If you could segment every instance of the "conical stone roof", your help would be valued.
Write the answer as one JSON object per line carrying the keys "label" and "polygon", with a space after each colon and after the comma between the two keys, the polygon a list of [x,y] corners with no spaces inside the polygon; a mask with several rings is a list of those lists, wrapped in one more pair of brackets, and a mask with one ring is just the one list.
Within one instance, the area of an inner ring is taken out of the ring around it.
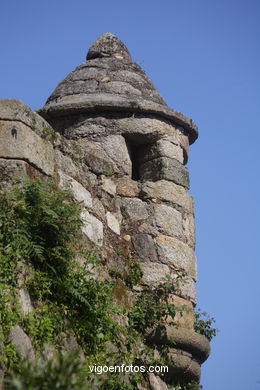
{"label": "conical stone roof", "polygon": [[184,115],[169,108],[162,98],[153,84],[139,65],[132,61],[130,53],[124,44],[114,35],[110,33],[106,33],[96,40],[87,53],[86,62],[79,66],[66,77],[57,87],[48,99],[44,107],[39,112],[46,120],[56,117],[73,115],[85,113],[114,112],[119,112],[149,114],[164,118],[172,122],[182,126],[189,136],[190,143],[194,142],[199,134],[196,126],[192,120]]}

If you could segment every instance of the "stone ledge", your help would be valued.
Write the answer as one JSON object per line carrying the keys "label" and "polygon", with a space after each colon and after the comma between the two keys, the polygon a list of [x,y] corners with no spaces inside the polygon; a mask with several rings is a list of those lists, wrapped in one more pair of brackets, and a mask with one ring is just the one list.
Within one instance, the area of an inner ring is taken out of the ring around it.
{"label": "stone ledge", "polygon": [[125,97],[107,93],[99,93],[97,94],[94,93],[90,94],[71,95],[60,98],[53,102],[52,101],[37,112],[46,119],[56,117],[89,112],[118,111],[130,113],[137,113],[154,114],[158,116],[169,120],[183,127],[189,135],[190,144],[194,143],[198,136],[198,129],[193,120],[182,114],[166,106],[146,100],[130,99]]}
{"label": "stone ledge", "polygon": [[0,99],[0,120],[11,121],[15,121],[20,122],[28,126],[40,136],[46,139],[55,137],[55,133],[47,121],[42,117],[35,112],[30,109],[26,104],[19,100],[11,99]]}
{"label": "stone ledge", "polygon": [[201,364],[209,357],[210,353],[210,344],[206,337],[197,333],[193,330],[189,329],[166,324],[160,324],[157,328],[152,331],[148,337],[153,343],[160,345],[168,345],[173,348],[180,349],[189,353]]}
{"label": "stone ledge", "polygon": [[27,126],[20,122],[14,121],[6,121],[0,120],[0,158],[24,160],[37,168],[42,172],[48,175],[52,175],[54,172],[54,153],[53,148],[50,142],[43,139]]}

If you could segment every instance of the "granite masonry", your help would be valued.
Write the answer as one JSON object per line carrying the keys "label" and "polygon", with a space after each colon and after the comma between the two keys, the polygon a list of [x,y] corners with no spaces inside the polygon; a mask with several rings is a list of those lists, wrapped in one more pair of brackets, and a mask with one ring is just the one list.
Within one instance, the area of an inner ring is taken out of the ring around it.
{"label": "granite masonry", "polygon": [[[83,204],[82,219],[84,223],[83,231],[88,241],[99,250],[103,260],[103,277],[109,279],[109,271],[116,268],[122,274],[127,271],[128,264],[127,253],[137,259],[143,272],[140,288],[156,286],[167,277],[178,281],[178,286],[171,298],[175,305],[188,308],[176,318],[176,325],[172,326],[162,320],[161,324],[151,331],[150,338],[156,345],[169,345],[168,352],[175,362],[164,382],[158,375],[150,374],[146,389],[167,389],[172,377],[178,375],[193,380],[199,380],[202,363],[209,357],[210,347],[206,338],[194,332],[194,307],[196,303],[196,259],[194,254],[195,244],[194,202],[189,193],[189,174],[186,166],[189,156],[189,147],[198,137],[198,129],[192,120],[168,107],[143,70],[133,61],[125,45],[114,35],[106,33],[97,40],[88,51],[86,61],[69,74],[57,87],[47,101],[44,107],[35,112],[19,100],[0,100],[0,183],[7,187],[25,175],[42,177],[56,175],[61,188],[70,187],[76,200]],[[30,359],[35,359],[32,343],[21,327],[17,326],[11,332],[12,340],[21,354],[29,351]],[[22,309],[25,313],[34,309],[28,292],[21,290],[19,296]],[[128,293],[130,302],[139,289],[134,289]]]}

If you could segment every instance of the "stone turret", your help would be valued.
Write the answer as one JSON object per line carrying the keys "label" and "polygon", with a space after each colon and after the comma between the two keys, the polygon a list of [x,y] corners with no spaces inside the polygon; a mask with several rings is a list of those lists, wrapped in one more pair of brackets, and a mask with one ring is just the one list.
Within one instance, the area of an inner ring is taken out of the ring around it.
{"label": "stone turret", "polygon": [[[22,162],[41,174],[50,175],[56,172],[61,186],[70,185],[76,199],[82,202],[84,207],[82,215],[85,224],[83,230],[87,240],[99,249],[104,264],[102,277],[108,278],[115,269],[118,275],[125,275],[129,270],[129,259],[135,259],[141,268],[143,275],[139,285],[132,288],[124,286],[116,298],[121,305],[131,307],[137,295],[145,288],[153,289],[166,279],[174,285],[169,298],[182,313],[175,316],[175,326],[162,319],[159,325],[149,331],[145,338],[159,350],[164,346],[174,361],[164,379],[166,383],[173,383],[178,378],[188,380],[198,380],[200,376],[200,365],[207,359],[210,350],[208,340],[194,331],[194,307],[196,303],[196,273],[194,213],[193,199],[189,194],[189,174],[185,165],[188,161],[189,147],[198,137],[197,127],[191,119],[168,107],[146,74],[131,58],[129,51],[119,39],[107,32],[93,44],[87,54],[87,61],[70,73],[56,88],[37,115],[17,101],[3,101],[0,110],[0,120],[5,122],[0,149],[0,167]],[[167,389],[166,384],[158,377],[150,374],[150,389]],[[56,135],[49,130],[49,124],[55,130]],[[14,136],[14,127],[18,135]]]}

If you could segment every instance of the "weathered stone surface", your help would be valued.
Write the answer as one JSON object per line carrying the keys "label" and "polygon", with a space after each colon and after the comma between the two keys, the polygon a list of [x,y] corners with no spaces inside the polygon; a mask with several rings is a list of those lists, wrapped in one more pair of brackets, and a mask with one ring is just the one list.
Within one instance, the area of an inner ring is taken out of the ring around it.
{"label": "weathered stone surface", "polygon": [[60,170],[61,171],[67,175],[74,178],[84,186],[84,188],[90,188],[95,185],[96,185],[97,181],[97,177],[94,173],[90,171],[86,164],[76,165],[71,158],[63,153],[59,150],[55,149],[54,159],[56,171]]}
{"label": "weathered stone surface", "polygon": [[155,144],[146,146],[147,147],[143,148],[139,158],[140,163],[143,163],[154,159],[160,157],[168,157],[176,160],[183,164],[183,150],[180,145],[177,145],[168,141],[167,139],[159,139]]}
{"label": "weathered stone surface", "polygon": [[195,304],[196,304],[197,300],[196,295],[196,289],[194,279],[190,277],[185,277],[179,282],[179,286],[176,294],[177,294],[182,297],[189,300]]}
{"label": "weathered stone surface", "polygon": [[[142,98],[134,96],[129,97],[125,95],[115,94],[111,94],[103,92],[104,88],[100,82],[101,90],[98,94],[98,90],[94,93],[82,93],[71,93],[74,88],[74,85],[67,96],[67,85],[65,84],[62,92],[60,92],[60,86],[58,86],[47,102],[43,109],[39,110],[39,114],[50,121],[55,130],[57,121],[53,121],[49,118],[55,118],[61,116],[69,116],[73,114],[79,114],[93,112],[97,111],[102,112],[122,112],[130,114],[138,114],[155,115],[158,119],[161,117],[172,122],[174,125],[178,124],[184,127],[185,130],[189,136],[189,141],[191,145],[198,137],[198,130],[193,121],[182,114],[173,110],[162,104],[162,99],[156,90],[152,91],[146,88],[142,89]],[[155,101],[160,101],[160,103],[149,100],[153,95]],[[150,97],[146,95],[150,93]]]}
{"label": "weathered stone surface", "polygon": [[138,197],[140,191],[138,182],[126,177],[122,177],[122,178],[117,179],[116,184],[117,182],[117,186],[116,190],[118,195],[126,197]]}
{"label": "weathered stone surface", "polygon": [[0,120],[11,121],[17,121],[22,123],[26,125],[32,129],[36,133],[41,137],[46,140],[53,141],[56,136],[53,129],[50,126],[48,122],[44,120],[41,116],[34,112],[25,104],[22,101],[13,99],[0,99]]}
{"label": "weathered stone surface", "polygon": [[116,185],[113,180],[104,176],[102,176],[101,179],[102,181],[101,188],[108,193],[113,196],[115,196],[116,192]]}
{"label": "weathered stone surface", "polygon": [[121,171],[121,168],[125,174],[131,175],[132,169],[132,164],[128,151],[124,137],[120,135],[112,135],[110,136],[104,137],[101,142],[101,144],[106,153],[116,164]]}
{"label": "weathered stone surface", "polygon": [[164,264],[162,264],[151,262],[144,262],[140,264],[140,265],[143,272],[142,282],[147,285],[150,286],[154,286],[158,284],[165,279],[167,275],[170,275],[170,270],[168,266]]}
{"label": "weathered stone surface", "polygon": [[120,235],[120,225],[118,220],[114,214],[108,211],[106,214],[107,223],[110,229],[117,234]]}
{"label": "weathered stone surface", "polygon": [[64,79],[57,87],[48,100],[43,109],[39,111],[45,118],[66,117],[77,114],[92,112],[115,112],[113,113],[123,112],[125,116],[137,115],[143,114],[156,116],[175,125],[183,126],[184,130],[190,139],[190,143],[194,142],[197,137],[198,131],[196,126],[192,120],[184,115],[169,108],[152,83],[143,70],[136,63],[132,62],[128,51],[122,42],[117,38],[110,34],[105,34],[95,42],[91,48],[87,57],[88,61],[77,68]]}
{"label": "weathered stone surface", "polygon": [[[144,116],[134,115],[130,117],[118,119],[118,125],[125,137],[138,145],[150,146],[166,135],[169,134],[175,134],[175,127],[171,124],[152,116],[146,117]],[[139,159],[142,158],[142,150],[139,154]]]}
{"label": "weathered stone surface", "polygon": [[187,191],[183,187],[169,181],[163,180],[158,181],[154,182],[149,181],[142,184],[141,191],[142,197],[146,199],[153,199],[153,198],[164,201],[169,201],[183,208],[191,213],[195,212],[194,211],[194,201],[192,197],[188,195]]}
{"label": "weathered stone surface", "polygon": [[156,342],[156,344],[169,345],[175,348],[179,347],[184,350],[196,357],[201,364],[206,360],[210,353],[210,345],[206,337],[197,333],[192,329],[183,328],[166,324],[160,324],[156,329],[151,332],[150,338]]}
{"label": "weathered stone surface", "polygon": [[25,315],[29,313],[34,311],[34,310],[30,295],[29,295],[28,291],[22,288],[20,288],[18,292],[19,296],[18,294],[19,303],[21,308],[22,313]]}
{"label": "weathered stone surface", "polygon": [[169,302],[174,304],[176,311],[176,313],[174,317],[174,324],[181,327],[186,328],[193,330],[194,330],[194,323],[195,319],[194,308],[193,304],[187,300],[182,298],[175,295],[171,297],[170,296]]}
{"label": "weathered stone surface", "polygon": [[151,390],[168,390],[168,387],[165,382],[163,382],[161,378],[152,373],[149,373],[149,381],[151,388]]}
{"label": "weathered stone surface", "polygon": [[83,211],[81,214],[82,222],[83,220],[84,225],[82,229],[83,233],[92,241],[99,246],[102,246],[103,242],[103,224],[95,217],[86,211]]}
{"label": "weathered stone surface", "polygon": [[187,168],[182,165],[179,161],[166,157],[161,157],[145,163],[140,166],[140,177],[142,181],[155,181],[165,179],[173,182],[186,188],[189,188],[189,177]]}
{"label": "weathered stone surface", "polygon": [[183,217],[183,227],[184,237],[188,245],[195,249],[196,242],[195,229],[194,215],[187,213],[185,213]]}
{"label": "weathered stone surface", "polygon": [[142,261],[147,262],[158,262],[158,260],[154,242],[153,238],[149,235],[140,233],[141,234],[135,234],[132,238],[133,244],[138,256]]}
{"label": "weathered stone surface", "polygon": [[104,92],[108,92],[113,93],[125,95],[141,97],[142,93],[139,89],[135,88],[130,84],[128,82],[122,81],[110,81],[105,84],[104,84],[103,88]]}
{"label": "weathered stone surface", "polygon": [[48,175],[52,175],[54,171],[54,155],[53,148],[50,142],[43,139],[34,132],[27,126],[20,122],[6,121],[0,121],[0,158],[20,159],[28,162],[43,172]]}
{"label": "weathered stone surface", "polygon": [[118,59],[124,59],[131,62],[131,57],[128,50],[121,40],[120,40],[114,35],[110,33],[104,33],[100,38],[96,40],[90,48],[87,54],[87,60],[98,58],[107,57],[114,57]]}
{"label": "weathered stone surface", "polygon": [[90,168],[94,173],[98,175],[103,174],[107,176],[109,176],[115,173],[119,172],[119,170],[116,165],[114,161],[112,160],[98,143],[93,142],[85,140],[84,139],[85,155],[85,161]]}
{"label": "weathered stone surface", "polygon": [[60,171],[59,170],[60,183],[63,188],[66,188],[71,190],[73,195],[76,200],[84,205],[84,207],[89,208],[87,209],[92,209],[92,198],[90,192],[87,190],[79,183],[71,177],[67,175]]}
{"label": "weathered stone surface", "polygon": [[104,206],[100,200],[98,198],[94,198],[93,201],[93,210],[95,214],[96,214],[99,219],[104,221],[106,218],[106,211]]}
{"label": "weathered stone surface", "polygon": [[78,167],[75,165],[70,157],[63,154],[60,150],[56,149],[54,155],[54,162],[58,170],[62,170],[64,173],[72,177],[76,177],[78,172]]}
{"label": "weathered stone surface", "polygon": [[172,383],[176,377],[183,376],[183,373],[185,373],[185,379],[189,381],[199,381],[201,374],[201,368],[196,358],[197,357],[193,358],[192,354],[175,348],[169,348],[168,353],[174,363],[175,364],[171,365],[168,373],[165,379],[167,382]]}
{"label": "weathered stone surface", "polygon": [[190,276],[196,280],[196,261],[195,257],[194,252],[188,245],[182,242],[175,238],[161,235],[155,238],[157,246],[158,255],[161,262],[168,265],[173,267],[179,270],[183,270]]}
{"label": "weathered stone surface", "polygon": [[183,234],[182,219],[182,215],[180,212],[173,208],[169,206],[161,204],[155,204],[154,207],[155,224],[159,229],[160,232],[170,236],[181,237]]}
{"label": "weathered stone surface", "polygon": [[183,134],[183,133],[178,132],[179,134],[180,144],[183,150],[184,162],[185,165],[188,161],[189,155],[189,150],[190,146],[189,142],[189,138],[188,136]]}
{"label": "weathered stone surface", "polygon": [[133,221],[143,220],[148,218],[148,213],[146,208],[146,204],[139,199],[135,198],[124,198],[122,201],[122,206],[125,212],[129,218]]}
{"label": "weathered stone surface", "polygon": [[22,180],[25,176],[27,172],[27,166],[28,164],[24,161],[20,160],[4,159],[0,159],[0,182],[2,187],[4,188],[8,188],[12,186],[14,184]]}
{"label": "weathered stone surface", "polygon": [[150,225],[149,220],[146,223],[146,221],[141,224],[138,228],[138,231],[141,233],[149,234],[150,235],[154,237],[154,236],[158,235],[158,228],[154,226]]}
{"label": "weathered stone surface", "polygon": [[10,334],[12,344],[16,347],[17,351],[21,356],[22,357],[27,358],[31,361],[34,361],[35,357],[35,355],[32,344],[30,339],[27,335],[19,325],[16,325],[11,329]]}

